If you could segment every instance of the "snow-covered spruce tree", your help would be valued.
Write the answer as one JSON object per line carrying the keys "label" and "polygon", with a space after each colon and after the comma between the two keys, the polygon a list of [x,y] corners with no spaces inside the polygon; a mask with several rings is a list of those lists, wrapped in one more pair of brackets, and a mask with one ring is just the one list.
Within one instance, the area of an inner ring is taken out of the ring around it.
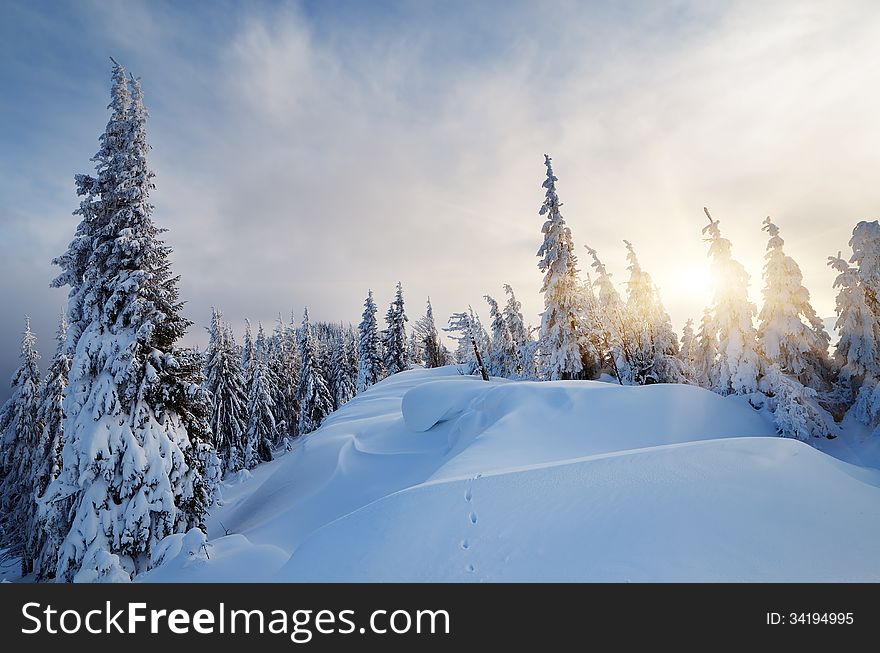
{"label": "snow-covered spruce tree", "polygon": [[707,307],[704,311],[697,336],[695,350],[693,356],[694,383],[708,389],[713,389],[717,384],[716,372],[717,374],[718,344],[711,307]]}
{"label": "snow-covered spruce tree", "polygon": [[748,299],[749,276],[741,264],[732,258],[730,241],[722,237],[719,225],[720,221],[714,220],[704,207],[709,223],[702,231],[709,246],[709,256],[711,260],[715,285],[713,303],[712,328],[717,335],[718,355],[713,373],[715,383],[712,389],[722,395],[755,393],[758,389],[758,379],[762,368],[757,346],[757,334],[752,321],[757,309]]}
{"label": "snow-covered spruce tree", "polygon": [[35,552],[32,546],[31,532],[36,526],[36,507],[33,468],[37,451],[40,447],[42,429],[38,419],[41,390],[39,363],[39,354],[36,349],[36,339],[31,330],[28,317],[22,339],[20,353],[21,365],[12,378],[12,393],[0,413],[0,424],[2,465],[0,469],[0,549],[5,549],[0,559],[20,558],[22,577],[32,572]]}
{"label": "snow-covered spruce tree", "polygon": [[357,396],[357,384],[359,367],[358,352],[358,339],[357,332],[350,324],[344,335],[346,348],[346,370],[349,377],[352,388],[353,388],[352,397]]}
{"label": "snow-covered spruce tree", "polygon": [[407,369],[407,354],[406,350],[407,342],[405,324],[408,320],[405,314],[402,284],[398,282],[395,295],[386,314],[386,328],[382,333],[382,341],[384,357],[384,366],[388,374],[391,375]]}
{"label": "snow-covered spruce tree", "polygon": [[805,440],[815,437],[835,438],[837,430],[829,413],[820,406],[817,399],[818,395],[815,389],[804,386],[797,378],[784,372],[777,362],[765,364],[764,372],[759,382],[759,388],[767,397],[768,406],[778,431],[782,436]]}
{"label": "snow-covered spruce tree", "polygon": [[249,366],[254,354],[254,345],[251,324],[249,318],[245,318],[245,329],[241,351],[241,368],[244,373],[247,373]]}
{"label": "snow-covered spruce tree", "polygon": [[272,398],[274,405],[272,411],[276,421],[276,427],[273,436],[273,446],[280,446],[287,438],[295,436],[297,419],[296,402],[298,387],[298,355],[295,338],[291,340],[288,335],[290,328],[285,325],[280,314],[272,334],[267,340],[268,368],[273,394]]}
{"label": "snow-covered spruce tree", "polygon": [[508,377],[513,375],[517,366],[517,358],[511,335],[507,328],[502,311],[497,301],[489,295],[483,296],[489,306],[491,323],[490,327],[491,333],[491,338],[487,362],[487,367],[491,376]]}
{"label": "snow-covered spruce tree", "polygon": [[853,234],[849,242],[853,252],[850,262],[854,264],[858,270],[859,279],[864,289],[867,305],[875,316],[880,316],[880,222],[874,221],[860,221],[853,230]]}
{"label": "snow-covered spruce tree", "polygon": [[688,381],[690,371],[687,365],[683,363],[679,357],[679,339],[673,329],[670,317],[663,304],[659,289],[655,285],[654,290],[655,301],[651,320],[655,357],[655,368],[659,382],[668,383],[683,383]]}
{"label": "snow-covered spruce tree", "polygon": [[344,331],[340,330],[332,350],[330,381],[330,389],[334,406],[338,409],[356,395],[355,379],[353,379],[350,367],[349,346],[348,339]]}
{"label": "snow-covered spruce tree", "polygon": [[272,460],[272,441],[275,434],[276,421],[273,412],[275,404],[273,398],[274,394],[268,364],[268,355],[266,338],[260,322],[248,373],[248,402],[247,406],[248,420],[245,435],[245,468],[252,469],[260,463]]}
{"label": "snow-covered spruce tree", "polygon": [[56,260],[62,270],[54,285],[70,285],[68,345],[74,349],[65,406],[63,471],[46,491],[46,502],[71,498],[70,527],[59,550],[56,577],[64,581],[125,580],[149,567],[150,552],[161,538],[199,524],[203,516],[192,512],[196,486],[203,482],[194,461],[197,444],[186,430],[185,417],[200,396],[199,386],[175,357],[175,344],[190,324],[181,315],[182,306],[169,259],[170,250],[160,238],[161,231],[153,224],[149,199],[153,175],[147,166],[146,115],[138,80],[127,81],[122,65],[113,67],[111,117],[96,156],[96,177],[77,177],[78,193],[84,196],[78,213],[84,217],[66,254]]}
{"label": "snow-covered spruce tree", "polygon": [[820,392],[829,390],[833,375],[828,355],[830,339],[821,320],[810,303],[809,292],[802,284],[802,274],[796,262],[784,253],[783,247],[784,241],[779,235],[779,228],[768,217],[764,220],[763,229],[770,236],[765,256],[763,297],[764,303],[758,317],[758,342],[766,358],[772,363],[777,363],[783,373],[795,376],[802,384]]}
{"label": "snow-covered spruce tree", "polygon": [[686,372],[687,382],[694,382],[695,372],[696,355],[698,346],[696,337],[693,326],[693,319],[689,318],[684,325],[680,342],[680,347],[678,356],[683,365]]}
{"label": "snow-covered spruce tree", "polygon": [[880,324],[870,308],[865,286],[862,285],[857,268],[852,267],[839,253],[837,257],[829,257],[829,264],[838,274],[833,285],[838,291],[836,302],[837,321],[835,327],[839,336],[835,349],[835,360],[840,367],[839,383],[849,391],[850,399],[857,393],[862,382],[867,377],[880,377]]}
{"label": "snow-covered spruce tree", "polygon": [[298,430],[300,434],[307,434],[318,428],[326,417],[333,411],[333,400],[323,371],[320,366],[319,355],[315,338],[309,320],[308,310],[306,308],[299,336],[299,354],[301,362],[300,381],[298,397],[300,409],[298,423]]}
{"label": "snow-covered spruce tree", "polygon": [[[64,418],[63,403],[70,367],[70,359],[67,353],[66,341],[68,328],[66,318],[62,315],[57,332],[57,349],[44,380],[37,416],[37,421],[41,428],[40,442],[34,453],[35,457],[33,465],[34,491],[36,497],[42,497],[50,483],[58,477],[62,468],[63,426]],[[66,532],[64,525],[70,501],[60,501],[45,505],[38,505],[36,527],[31,530],[31,550],[35,552],[34,567],[38,579],[42,580],[54,577],[57,553],[61,543],[60,534]]]}
{"label": "snow-covered spruce tree", "polygon": [[489,375],[484,363],[483,352],[488,341],[482,326],[477,323],[474,310],[470,306],[467,312],[459,312],[451,314],[447,327],[443,329],[452,334],[452,338],[458,341],[457,360],[458,364],[467,364],[470,369],[467,374],[479,373],[484,381],[489,381]]}
{"label": "snow-covered spruce tree", "polygon": [[299,402],[298,398],[300,374],[299,338],[294,311],[291,311],[290,322],[285,329],[283,334],[284,342],[284,357],[283,374],[285,378],[284,383],[290,393],[283,407],[284,415],[289,437],[294,438],[299,434],[297,429],[299,410]]}
{"label": "snow-covered spruce tree", "polygon": [[181,509],[186,517],[187,523],[205,532],[204,517],[220,497],[220,490],[219,486],[222,475],[222,464],[213,445],[213,439],[209,422],[210,412],[210,402],[208,393],[204,389],[204,376],[205,358],[196,348],[182,348],[173,350],[179,376],[189,380],[188,386],[178,385],[177,391],[189,393],[185,399],[178,397],[174,402],[179,408],[179,418],[188,435],[192,446],[183,450],[185,462],[195,473],[192,491],[188,497],[181,501]]}
{"label": "snow-covered spruce tree", "polygon": [[640,265],[632,243],[625,240],[630,278],[627,284],[626,318],[630,343],[628,370],[631,382],[641,385],[659,382],[682,382],[685,378],[685,369],[678,358],[678,340],[672,329],[670,320],[649,274]]}
{"label": "snow-covered spruce tree", "polygon": [[425,367],[430,368],[436,368],[448,364],[446,360],[439,337],[434,318],[432,305],[429,297],[427,300],[426,313],[415,322],[413,331],[416,338],[423,353]]}
{"label": "snow-covered spruce tree", "polygon": [[247,422],[247,395],[246,384],[241,367],[241,356],[230,327],[222,321],[222,312],[212,308],[212,319],[209,329],[209,343],[205,354],[204,385],[209,401],[208,423],[214,446],[221,461],[224,472],[235,473],[245,467],[245,430]]}
{"label": "snow-covered spruce tree", "polygon": [[512,286],[505,284],[504,289],[508,298],[503,311],[503,317],[506,329],[510,335],[516,358],[512,371],[514,378],[534,380],[538,377],[535,365],[536,359],[536,343],[531,336],[530,329],[526,327],[521,310],[521,304],[516,298]]}
{"label": "snow-covered spruce tree", "polygon": [[582,352],[578,339],[579,321],[579,284],[577,264],[571,233],[560,212],[561,203],[558,197],[550,157],[545,154],[546,178],[542,187],[546,189],[545,198],[538,215],[547,216],[542,229],[544,240],[537,253],[541,259],[537,265],[544,275],[541,291],[544,295],[544,308],[539,336],[542,376],[548,380],[574,379],[592,376],[596,367],[593,361],[587,360],[585,365],[586,352]]}
{"label": "snow-covered spruce tree", "polygon": [[364,303],[364,309],[362,319],[358,329],[359,336],[358,345],[358,366],[357,391],[362,392],[382,378],[384,373],[382,359],[383,361],[376,317],[377,309],[373,299],[372,291],[370,289]]}
{"label": "snow-covered spruce tree", "polygon": [[592,259],[591,265],[595,274],[594,286],[598,291],[596,295],[599,316],[596,339],[601,345],[602,366],[622,384],[630,378],[629,345],[630,338],[628,332],[626,309],[607,269],[599,258],[596,250],[586,245],[585,246]]}
{"label": "snow-covered spruce tree", "polygon": [[421,367],[424,367],[424,353],[422,345],[414,329],[410,334],[407,349],[408,357],[408,364]]}
{"label": "snow-covered spruce tree", "polygon": [[655,367],[655,352],[653,334],[654,294],[654,286],[649,274],[642,270],[631,242],[625,240],[628,266],[630,277],[627,284],[626,318],[630,328],[631,344],[629,351],[628,381],[637,385],[658,382],[658,373]]}
{"label": "snow-covered spruce tree", "polygon": [[836,304],[837,319],[836,326],[839,337],[835,350],[835,360],[840,368],[834,394],[838,402],[844,409],[852,405],[851,412],[859,421],[877,430],[880,423],[880,318],[874,310],[876,295],[869,282],[873,275],[873,262],[870,253],[873,248],[867,241],[874,223],[860,222],[855,228],[850,242],[855,253],[858,246],[859,254],[852,257],[851,261],[866,265],[866,273],[863,279],[860,267],[852,267],[840,256],[829,258],[829,265],[839,273],[833,286],[838,289]]}

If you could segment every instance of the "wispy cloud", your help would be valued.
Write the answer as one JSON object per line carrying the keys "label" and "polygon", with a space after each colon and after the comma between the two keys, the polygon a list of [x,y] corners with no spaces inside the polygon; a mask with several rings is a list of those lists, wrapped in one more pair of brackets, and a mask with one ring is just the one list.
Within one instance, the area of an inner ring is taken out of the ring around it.
{"label": "wispy cloud", "polygon": [[[325,3],[205,5],[195,8],[159,3],[96,3],[53,12],[23,4],[9,6],[4,36],[2,113],[4,152],[0,160],[0,275],[5,309],[0,320],[0,376],[11,372],[20,315],[29,310],[45,343],[64,293],[48,290],[49,259],[64,247],[75,225],[71,175],[85,169],[105,120],[107,55],[114,54],[145,80],[157,181],[156,220],[167,227],[190,316],[202,324],[215,303],[233,318],[273,319],[276,312],[309,305],[318,319],[356,320],[367,286],[389,300],[396,280],[403,280],[411,314],[419,312],[428,293],[440,317],[512,282],[533,321],[541,308],[536,265],[543,152],[554,155],[563,210],[577,242],[595,246],[623,282],[623,237],[632,240],[678,323],[701,310],[708,297],[699,290],[680,291],[684,278],[706,272],[701,207],[707,203],[753,275],[753,296],[759,301],[763,216],[774,215],[823,315],[833,310],[832,275],[823,265],[826,255],[844,248],[854,221],[877,214],[880,190],[870,177],[876,167],[880,102],[872,69],[880,54],[880,14],[869,3],[650,3],[400,3]],[[25,42],[47,45],[31,62]]]}

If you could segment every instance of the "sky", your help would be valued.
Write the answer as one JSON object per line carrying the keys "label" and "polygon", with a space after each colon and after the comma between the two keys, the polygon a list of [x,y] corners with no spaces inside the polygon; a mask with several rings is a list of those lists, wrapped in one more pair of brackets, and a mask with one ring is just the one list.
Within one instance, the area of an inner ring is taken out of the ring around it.
{"label": "sky", "polygon": [[195,323],[185,342],[204,345],[211,306],[218,306],[239,330],[245,317],[270,325],[308,306],[313,319],[358,323],[367,289],[373,288],[382,315],[400,279],[411,321],[420,315],[430,294],[438,321],[470,304],[486,318],[485,293],[503,298],[503,283],[513,284],[528,320],[537,326],[543,305],[538,267],[545,152],[553,157],[557,188],[584,272],[589,269],[584,244],[595,247],[619,284],[626,281],[624,238],[633,242],[643,267],[652,274],[677,330],[711,300],[702,207],[707,205],[752,278],[750,293],[760,307],[764,216],[775,220],[821,315],[834,315],[833,274],[826,257],[845,250],[855,222],[878,217],[880,189],[875,177],[880,154],[879,11],[874,2],[361,2],[4,2],[0,7],[0,398],[7,397],[25,314],[30,315],[45,362],[52,357],[55,324],[66,303],[66,289],[51,289],[52,258],[63,252],[76,227],[73,174],[88,173],[108,116],[110,55],[141,77],[149,110],[150,163],[156,175],[154,220],[167,231],[187,316]]}

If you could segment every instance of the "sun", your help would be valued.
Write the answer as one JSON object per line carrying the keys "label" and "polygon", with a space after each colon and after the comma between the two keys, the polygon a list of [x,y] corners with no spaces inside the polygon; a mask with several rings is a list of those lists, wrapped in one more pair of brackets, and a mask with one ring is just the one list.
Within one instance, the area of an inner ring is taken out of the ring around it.
{"label": "sun", "polygon": [[695,265],[691,266],[677,266],[666,271],[657,281],[664,299],[686,299],[701,301],[709,297],[712,289],[712,278],[708,267],[704,265]]}

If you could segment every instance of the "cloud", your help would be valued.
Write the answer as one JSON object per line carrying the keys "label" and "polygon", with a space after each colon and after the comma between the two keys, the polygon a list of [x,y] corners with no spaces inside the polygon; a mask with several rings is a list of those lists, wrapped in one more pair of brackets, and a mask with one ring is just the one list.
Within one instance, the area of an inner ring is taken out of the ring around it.
{"label": "cloud", "polygon": [[[823,316],[833,310],[832,274],[824,265],[826,255],[844,249],[854,222],[876,214],[880,191],[870,177],[877,164],[879,99],[872,68],[880,53],[880,18],[867,3],[632,3],[410,4],[365,7],[361,4],[229,5],[224,12],[159,3],[106,3],[78,7],[72,19],[88,28],[74,35],[51,17],[17,8],[20,31],[31,38],[59,33],[75,43],[51,46],[90,52],[72,65],[66,56],[48,56],[3,84],[35,99],[34,116],[14,139],[16,158],[3,153],[0,214],[4,315],[0,322],[0,375],[11,373],[22,312],[41,312],[34,324],[45,344],[63,292],[46,290],[49,259],[61,250],[75,227],[71,175],[84,169],[105,121],[107,54],[112,53],[143,78],[151,117],[152,165],[157,173],[156,221],[167,228],[189,316],[202,325],[215,304],[240,325],[245,317],[266,321],[308,305],[316,319],[358,321],[366,288],[373,288],[381,305],[390,300],[396,280],[402,279],[411,317],[418,315],[430,293],[438,319],[470,303],[483,310],[482,295],[511,282],[533,323],[541,309],[537,268],[544,151],[553,155],[564,212],[577,244],[595,246],[620,282],[625,281],[623,237],[634,242],[644,267],[653,274],[676,324],[700,313],[709,296],[684,284],[688,277],[706,274],[702,206],[708,205],[753,276],[753,298],[759,300],[764,215],[774,216]],[[50,124],[52,143],[39,135]],[[72,103],[52,103],[59,92]],[[203,340],[200,327],[188,339]]]}

